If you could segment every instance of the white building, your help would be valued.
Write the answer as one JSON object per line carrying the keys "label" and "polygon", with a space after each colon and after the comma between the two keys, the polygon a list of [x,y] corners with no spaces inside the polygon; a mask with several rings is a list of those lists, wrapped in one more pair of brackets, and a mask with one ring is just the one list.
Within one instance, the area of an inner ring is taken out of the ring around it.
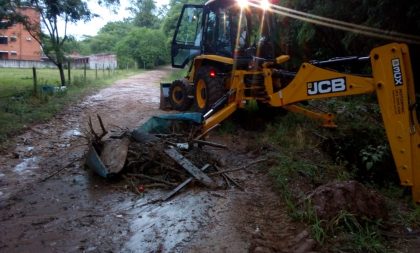
{"label": "white building", "polygon": [[90,70],[91,69],[116,69],[117,67],[117,56],[113,54],[99,54],[95,55],[90,55],[89,58],[88,62]]}

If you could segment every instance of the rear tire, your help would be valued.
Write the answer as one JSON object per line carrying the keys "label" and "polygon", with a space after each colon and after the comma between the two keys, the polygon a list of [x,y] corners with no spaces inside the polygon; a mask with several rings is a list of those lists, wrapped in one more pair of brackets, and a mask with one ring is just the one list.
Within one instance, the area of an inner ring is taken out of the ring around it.
{"label": "rear tire", "polygon": [[202,113],[207,112],[214,103],[220,98],[224,95],[225,91],[224,83],[222,78],[218,77],[211,77],[209,73],[213,70],[218,71],[214,67],[208,66],[203,66],[198,70],[197,75],[194,86],[194,96],[195,110]]}

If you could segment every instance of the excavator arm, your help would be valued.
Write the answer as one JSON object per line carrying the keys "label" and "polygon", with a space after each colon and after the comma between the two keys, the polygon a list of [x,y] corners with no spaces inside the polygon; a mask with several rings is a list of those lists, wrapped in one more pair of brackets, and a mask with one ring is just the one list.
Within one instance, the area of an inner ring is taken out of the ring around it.
{"label": "excavator arm", "polygon": [[412,195],[415,202],[420,203],[420,129],[416,109],[416,102],[414,82],[408,47],[404,44],[390,44],[373,50],[372,49],[371,56],[373,79],[388,139],[400,179],[402,185],[408,186],[412,186]]}
{"label": "excavator arm", "polygon": [[414,201],[420,203],[420,129],[416,111],[415,89],[408,48],[405,44],[392,43],[372,50],[370,56],[372,68],[372,78],[344,74],[320,68],[306,63],[302,65],[294,80],[284,89],[271,95],[270,104],[274,106],[286,106],[301,101],[313,99],[320,99],[339,96],[345,96],[370,93],[376,92],[387,136],[402,185],[411,186]]}
{"label": "excavator arm", "polygon": [[293,80],[284,88],[277,92],[273,92],[272,68],[273,64],[266,64],[258,71],[233,70],[229,83],[229,95],[224,98],[225,106],[211,115],[206,115],[203,127],[204,131],[212,127],[225,119],[237,109],[243,106],[243,102],[251,98],[245,96],[245,91],[244,75],[264,75],[264,84],[268,99],[267,103],[275,107],[283,107],[292,111],[300,111],[307,115],[325,119],[329,125],[333,126],[330,115],[323,116],[296,106],[295,103],[314,99],[324,99],[334,97],[376,93],[390,146],[402,185],[411,187],[414,202],[420,203],[420,128],[416,110],[415,90],[412,70],[407,45],[403,44],[392,43],[372,50],[370,56],[372,68],[372,77],[366,77],[342,73],[318,67],[309,63],[303,63]]}

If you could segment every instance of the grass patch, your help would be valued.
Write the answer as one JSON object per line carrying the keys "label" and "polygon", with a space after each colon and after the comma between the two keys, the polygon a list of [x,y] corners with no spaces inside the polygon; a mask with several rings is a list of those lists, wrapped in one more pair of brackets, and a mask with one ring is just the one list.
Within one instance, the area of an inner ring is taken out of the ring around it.
{"label": "grass patch", "polygon": [[[376,221],[366,220],[362,223],[357,220],[352,214],[343,212],[331,220],[325,220],[318,218],[311,202],[306,199],[306,194],[311,190],[322,184],[327,182],[333,178],[333,172],[341,169],[331,163],[330,168],[320,167],[308,160],[302,160],[296,157],[283,155],[278,158],[279,163],[271,169],[271,175],[275,178],[287,207],[288,213],[291,218],[296,221],[306,223],[313,239],[317,241],[319,249],[323,252],[372,252],[376,253],[383,252],[390,252],[388,243],[380,234],[381,224]],[[330,170],[330,173],[326,173],[325,169]]]}
{"label": "grass patch", "polygon": [[237,129],[237,125],[232,120],[228,119],[224,121],[223,121],[217,129],[218,134],[223,136],[228,135],[234,134]]}
{"label": "grass patch", "polygon": [[[285,116],[277,118],[267,126],[266,130],[256,136],[257,146],[269,145],[276,150],[270,154],[277,162],[270,168],[270,173],[279,188],[287,207],[289,216],[296,221],[306,223],[312,236],[318,243],[317,251],[324,252],[385,252],[406,251],[408,246],[402,242],[406,239],[384,237],[383,231],[392,231],[397,234],[402,231],[420,229],[420,209],[412,204],[410,196],[402,197],[402,187],[394,183],[389,177],[386,184],[376,180],[377,176],[375,172],[382,168],[384,163],[394,163],[387,159],[387,153],[386,138],[377,119],[381,115],[373,114],[374,110],[368,109],[370,98],[355,101],[346,100],[337,102],[335,106],[345,106],[344,110],[339,117],[339,129],[332,130],[320,128],[319,123],[297,114],[289,113]],[[357,180],[377,189],[387,200],[389,219],[385,221],[379,220],[370,220],[366,218],[356,218],[353,214],[343,211],[331,220],[322,220],[317,217],[312,204],[305,197],[318,186],[334,181],[351,180]],[[344,148],[354,156],[342,156]],[[359,115],[360,111],[369,111],[368,115]]]}
{"label": "grass patch", "polygon": [[[46,84],[51,84],[51,91],[54,91],[55,87],[59,87],[59,81],[58,70],[48,69],[41,69],[37,71],[40,78],[51,78],[39,84],[39,89],[36,95],[33,93],[32,80],[28,80],[28,72],[32,73],[32,69],[0,69],[4,73],[8,70],[15,75],[13,79],[11,74],[7,74],[7,78],[0,80],[0,90],[1,94],[9,94],[0,98],[0,143],[5,144],[9,136],[19,132],[30,124],[43,121],[48,119],[68,105],[75,102],[88,93],[111,84],[119,79],[138,73],[138,71],[130,70],[120,70],[109,74],[107,73],[100,79],[96,79],[96,74],[94,70],[89,71],[85,81],[83,75],[83,70],[79,71],[74,71],[73,84],[68,86],[65,91],[57,91],[53,93],[47,92],[42,92],[41,87]],[[78,72],[81,76],[77,76]]]}
{"label": "grass patch", "polygon": [[[18,68],[0,68],[0,76],[2,77],[0,80],[0,98],[8,97],[18,95],[26,92],[29,90],[33,90],[33,74],[32,69]],[[37,69],[37,80],[38,86],[49,85],[60,86],[60,80],[58,69]],[[86,70],[86,79],[91,81],[94,80],[107,80],[113,76],[117,76],[130,71],[131,70],[114,70],[116,71],[108,70],[97,70],[99,71],[91,70]],[[84,82],[84,69],[71,69],[71,84],[78,85]],[[67,70],[65,70],[65,76],[67,82],[68,75]]]}

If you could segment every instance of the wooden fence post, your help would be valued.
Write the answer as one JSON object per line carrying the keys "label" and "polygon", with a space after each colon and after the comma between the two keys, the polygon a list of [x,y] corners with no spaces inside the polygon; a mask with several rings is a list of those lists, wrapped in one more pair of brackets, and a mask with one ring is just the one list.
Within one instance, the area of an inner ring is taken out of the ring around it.
{"label": "wooden fence post", "polygon": [[32,68],[33,74],[33,79],[34,91],[34,95],[37,95],[37,79],[36,68],[34,67]]}
{"label": "wooden fence post", "polygon": [[95,79],[98,79],[98,68],[96,63],[95,66]]}
{"label": "wooden fence post", "polygon": [[84,81],[86,84],[86,72],[87,66],[86,62],[84,62]]}
{"label": "wooden fence post", "polygon": [[71,65],[69,60],[68,62],[68,85],[72,84],[71,83]]}

